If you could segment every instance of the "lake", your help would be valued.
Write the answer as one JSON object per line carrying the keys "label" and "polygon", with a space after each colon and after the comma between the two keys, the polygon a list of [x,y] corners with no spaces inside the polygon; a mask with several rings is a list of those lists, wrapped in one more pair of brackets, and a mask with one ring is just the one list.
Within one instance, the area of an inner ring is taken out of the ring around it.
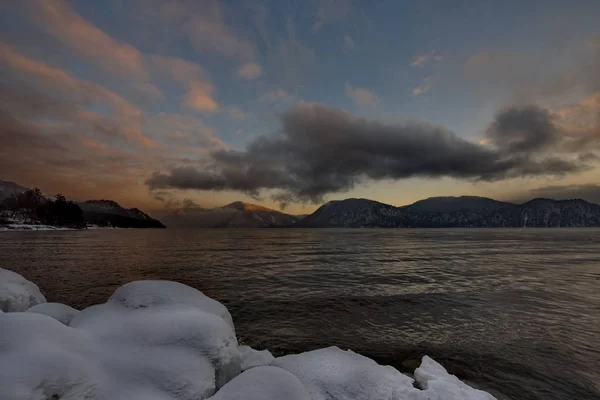
{"label": "lake", "polygon": [[391,230],[369,229],[343,230],[259,229],[237,230],[118,230],[67,232],[0,232],[0,266],[17,272],[38,284],[48,299],[81,308],[103,301],[121,284],[138,279],[168,279],[185,283],[224,303],[232,314],[240,341],[256,348],[270,348],[276,355],[334,345],[350,349],[408,372],[423,353],[431,356],[460,377],[486,390],[497,390],[511,399],[600,399],[600,229],[527,229]]}

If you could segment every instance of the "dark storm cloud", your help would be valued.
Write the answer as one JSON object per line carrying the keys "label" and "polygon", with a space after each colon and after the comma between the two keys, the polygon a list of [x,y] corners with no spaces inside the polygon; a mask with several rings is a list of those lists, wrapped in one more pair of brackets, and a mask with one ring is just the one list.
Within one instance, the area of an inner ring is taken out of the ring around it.
{"label": "dark storm cloud", "polygon": [[551,152],[557,142],[558,131],[547,111],[533,107],[507,109],[498,115],[488,130],[493,147],[487,147],[464,140],[445,128],[421,122],[392,125],[355,117],[341,110],[317,104],[305,105],[294,108],[281,116],[282,130],[274,134],[262,136],[253,141],[243,151],[225,150],[214,151],[198,168],[176,168],[167,173],[154,173],[147,183],[151,189],[172,188],[210,190],[234,190],[256,195],[263,189],[276,189],[275,198],[283,202],[298,201],[321,201],[324,194],[347,191],[365,180],[394,180],[412,177],[448,177],[473,180],[493,180],[526,175],[560,175],[585,168],[585,162],[576,155]]}
{"label": "dark storm cloud", "polygon": [[535,106],[527,106],[519,108],[513,107],[505,110],[498,114],[488,129],[487,134],[490,141],[496,145],[499,149],[513,153],[526,153],[550,147],[558,141],[560,137],[558,130],[552,121],[549,111]]}

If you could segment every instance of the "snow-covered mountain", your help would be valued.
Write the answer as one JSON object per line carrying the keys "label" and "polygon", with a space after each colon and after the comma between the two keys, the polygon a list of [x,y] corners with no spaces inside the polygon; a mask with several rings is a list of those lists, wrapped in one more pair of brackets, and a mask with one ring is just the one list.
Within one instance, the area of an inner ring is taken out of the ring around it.
{"label": "snow-covered mountain", "polygon": [[203,208],[192,208],[177,210],[163,218],[169,226],[174,226],[194,228],[252,228],[285,227],[290,226],[298,221],[298,217],[284,213],[258,205],[238,201],[224,206],[211,209]]}
{"label": "snow-covered mountain", "polygon": [[441,197],[426,199],[405,207],[397,207],[365,199],[350,199],[326,203],[310,215],[298,222],[295,227],[316,227],[320,228],[331,227],[426,227],[431,228],[440,227],[600,227],[600,205],[581,200],[565,200],[535,199],[523,204],[506,203],[487,198],[467,196],[461,197]]}

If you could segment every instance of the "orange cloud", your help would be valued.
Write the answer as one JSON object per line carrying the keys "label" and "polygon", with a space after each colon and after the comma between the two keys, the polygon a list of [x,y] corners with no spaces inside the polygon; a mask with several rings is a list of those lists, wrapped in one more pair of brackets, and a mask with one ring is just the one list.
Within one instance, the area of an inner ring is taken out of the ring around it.
{"label": "orange cloud", "polygon": [[149,117],[145,122],[148,129],[154,133],[155,137],[161,137],[167,140],[167,142],[177,145],[184,145],[190,147],[215,148],[223,148],[228,146],[216,136],[216,130],[211,126],[207,125],[201,120],[193,115],[177,114],[171,114],[162,112]]}
{"label": "orange cloud", "polygon": [[102,86],[74,77],[65,71],[28,58],[15,51],[12,47],[0,42],[0,61],[13,69],[25,74],[39,83],[47,87],[70,95],[83,103],[103,102],[109,105],[115,113],[133,116],[137,116],[142,113],[138,108],[121,96]]}
{"label": "orange cloud", "polygon": [[34,16],[38,17],[48,28],[48,32],[67,45],[94,62],[110,70],[143,79],[147,76],[143,63],[143,57],[140,51],[129,45],[115,40],[92,24],[87,21],[75,12],[71,8],[64,0],[46,0],[28,3],[29,8]]}
{"label": "orange cloud", "polygon": [[600,136],[600,90],[595,93],[573,104],[555,110],[554,114],[558,119],[558,123],[567,131],[575,135],[585,136],[590,135],[596,135]]}
{"label": "orange cloud", "polygon": [[177,82],[184,83],[191,81],[204,80],[208,80],[206,71],[199,64],[176,57],[165,56],[161,55],[150,55],[148,58],[152,71],[157,74],[167,77],[172,80]]}
{"label": "orange cloud", "polygon": [[200,112],[213,112],[218,110],[218,106],[212,96],[213,87],[208,84],[196,81],[190,84],[190,89],[182,101],[182,105],[193,110]]}
{"label": "orange cloud", "polygon": [[[108,70],[132,77],[139,82],[132,84],[135,89],[145,94],[152,100],[157,100],[163,97],[162,91],[154,84],[146,81],[154,75],[162,76],[184,85],[187,92],[182,104],[199,111],[213,111],[217,109],[217,104],[210,94],[213,90],[206,73],[200,65],[180,58],[160,55],[145,55],[135,48],[127,44],[117,41],[80,16],[63,0],[50,0],[28,5],[30,12],[45,24],[51,34],[81,55]],[[225,40],[231,42],[229,31],[223,25],[217,32],[225,32]],[[181,7],[166,8],[171,13],[177,13],[182,11]],[[218,27],[222,25],[222,21],[212,21]],[[256,74],[256,67],[247,72]],[[232,46],[232,51],[236,51],[236,46]]]}

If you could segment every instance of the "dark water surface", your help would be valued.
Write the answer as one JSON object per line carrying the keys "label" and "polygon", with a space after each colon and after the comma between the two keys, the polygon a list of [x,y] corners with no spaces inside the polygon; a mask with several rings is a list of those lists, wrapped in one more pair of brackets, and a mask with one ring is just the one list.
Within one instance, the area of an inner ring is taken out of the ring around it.
{"label": "dark water surface", "polygon": [[270,230],[124,230],[109,231],[0,233],[0,266],[16,271],[38,284],[48,300],[66,303],[80,308],[106,300],[115,288],[128,281],[143,279],[171,279],[193,286],[229,306],[240,341],[255,347],[268,347],[276,353],[294,352],[332,345],[348,348],[407,371],[422,354],[429,354],[456,374],[486,389],[498,390],[512,399],[600,399],[600,229],[456,230],[308,230],[274,229]]}

